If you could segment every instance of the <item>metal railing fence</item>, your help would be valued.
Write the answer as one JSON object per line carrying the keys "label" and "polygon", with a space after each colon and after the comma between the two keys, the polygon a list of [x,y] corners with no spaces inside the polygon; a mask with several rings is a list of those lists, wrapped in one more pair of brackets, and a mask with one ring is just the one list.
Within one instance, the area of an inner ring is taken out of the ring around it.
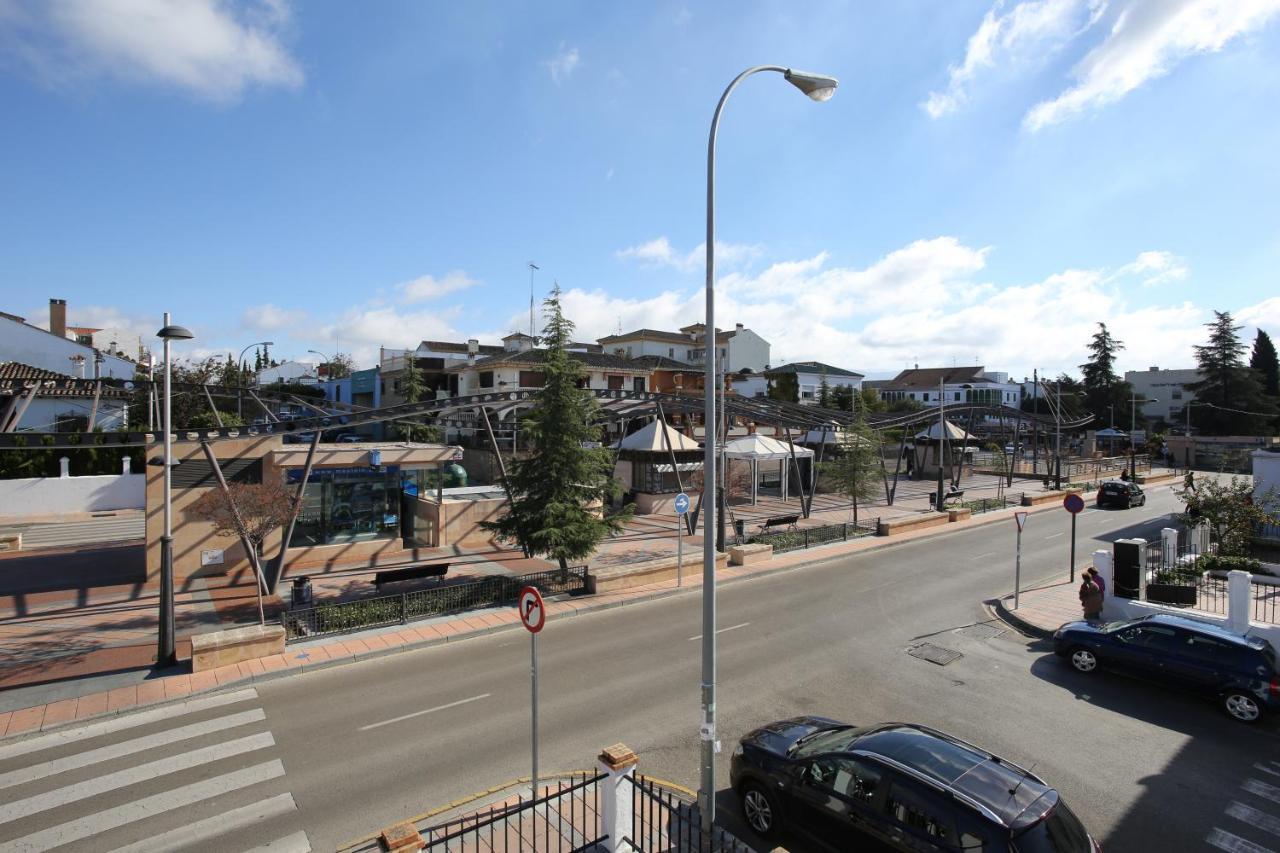
{"label": "metal railing fence", "polygon": [[727,831],[717,826],[708,834],[701,827],[700,814],[696,804],[687,797],[646,777],[638,775],[625,777],[632,789],[632,823],[629,836],[625,840],[637,853],[754,853],[753,849]]}
{"label": "metal railing fence", "polygon": [[583,772],[545,788],[539,795],[530,798],[518,797],[516,802],[496,806],[423,830],[424,850],[445,853],[452,851],[529,851],[539,853],[567,853],[589,850],[607,839],[601,828],[599,783],[608,774]]}
{"label": "metal railing fence", "polygon": [[802,528],[792,531],[756,533],[748,536],[746,541],[750,544],[767,544],[773,546],[774,553],[780,553],[808,548],[833,542],[846,541],[862,537],[875,535],[879,522],[877,517],[875,520],[860,520],[856,523],[846,522],[816,527]]}
{"label": "metal railing fence", "polygon": [[1255,582],[1250,583],[1251,617],[1253,621],[1276,625],[1280,624],[1280,586]]}
{"label": "metal railing fence", "polygon": [[408,622],[467,610],[498,606],[514,602],[523,586],[534,586],[547,595],[579,592],[586,589],[587,566],[576,566],[516,576],[489,576],[470,582],[336,603],[319,603],[309,607],[282,611],[279,619],[286,632],[286,642],[322,636],[346,633]]}
{"label": "metal railing fence", "polygon": [[961,501],[957,507],[970,509],[973,514],[979,514],[1008,507],[1021,505],[1024,492],[1007,492],[1002,495],[994,497],[979,498]]}

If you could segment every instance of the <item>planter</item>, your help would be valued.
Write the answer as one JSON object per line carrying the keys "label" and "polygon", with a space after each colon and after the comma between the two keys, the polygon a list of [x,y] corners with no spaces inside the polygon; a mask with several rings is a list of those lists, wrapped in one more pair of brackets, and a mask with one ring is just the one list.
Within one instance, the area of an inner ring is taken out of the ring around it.
{"label": "planter", "polygon": [[1174,584],[1153,583],[1146,585],[1147,601],[1178,605],[1191,606],[1196,604],[1198,590],[1196,586]]}

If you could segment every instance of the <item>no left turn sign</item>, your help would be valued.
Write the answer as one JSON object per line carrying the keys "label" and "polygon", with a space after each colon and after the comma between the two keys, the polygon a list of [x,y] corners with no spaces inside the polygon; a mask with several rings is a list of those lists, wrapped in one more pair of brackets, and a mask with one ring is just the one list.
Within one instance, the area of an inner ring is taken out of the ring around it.
{"label": "no left turn sign", "polygon": [[523,624],[529,632],[536,634],[541,631],[545,623],[546,614],[543,600],[538,590],[532,586],[527,586],[521,590],[518,600],[519,615]]}

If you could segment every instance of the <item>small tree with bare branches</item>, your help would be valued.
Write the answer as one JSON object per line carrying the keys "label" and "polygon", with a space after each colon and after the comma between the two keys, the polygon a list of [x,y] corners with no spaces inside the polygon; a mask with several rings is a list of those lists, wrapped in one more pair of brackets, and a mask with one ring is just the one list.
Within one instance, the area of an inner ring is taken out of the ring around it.
{"label": "small tree with bare branches", "polygon": [[262,599],[265,583],[261,559],[261,549],[264,541],[271,533],[289,522],[295,511],[295,494],[284,483],[277,481],[250,484],[237,482],[228,482],[226,492],[219,487],[211,488],[189,507],[188,511],[197,517],[212,523],[216,535],[240,538],[247,545],[248,558],[255,573],[260,624],[265,624]]}

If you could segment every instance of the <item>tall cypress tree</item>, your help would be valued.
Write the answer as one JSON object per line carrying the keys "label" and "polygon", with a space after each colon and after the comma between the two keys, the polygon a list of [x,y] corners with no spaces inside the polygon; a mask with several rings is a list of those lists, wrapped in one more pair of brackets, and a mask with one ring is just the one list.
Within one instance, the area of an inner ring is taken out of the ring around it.
{"label": "tall cypress tree", "polygon": [[1107,417],[1108,408],[1113,406],[1121,412],[1127,412],[1130,406],[1131,387],[1128,383],[1121,380],[1115,371],[1115,363],[1118,352],[1126,348],[1124,344],[1112,336],[1104,323],[1098,322],[1098,329],[1087,348],[1092,358],[1081,366],[1086,406],[1100,421]]}
{"label": "tall cypress tree", "polygon": [[1268,333],[1261,329],[1258,329],[1251,356],[1250,367],[1259,374],[1262,384],[1263,392],[1272,397],[1280,397],[1280,361],[1277,356],[1277,351]]}
{"label": "tall cypress tree", "polygon": [[1196,393],[1197,403],[1209,404],[1198,406],[1195,415],[1200,431],[1209,435],[1254,435],[1268,433],[1268,420],[1275,410],[1275,403],[1263,393],[1262,382],[1258,374],[1244,364],[1243,357],[1246,347],[1239,335],[1242,326],[1235,323],[1230,313],[1214,310],[1215,320],[1204,325],[1210,330],[1208,344],[1194,346],[1201,380],[1185,386]]}
{"label": "tall cypress tree", "polygon": [[823,408],[832,408],[831,388],[828,379],[827,371],[824,366],[821,372],[817,404]]}
{"label": "tall cypress tree", "polygon": [[590,556],[603,538],[620,529],[634,507],[628,507],[620,514],[604,516],[601,503],[618,492],[618,485],[613,478],[614,458],[610,449],[592,446],[600,440],[600,428],[596,421],[598,406],[591,392],[578,386],[583,368],[567,351],[574,325],[563,315],[558,284],[544,302],[545,325],[542,338],[546,346],[541,363],[544,384],[535,396],[533,408],[522,423],[522,431],[533,451],[527,458],[514,460],[506,477],[511,506],[504,517],[494,522],[482,522],[482,526],[503,538],[517,542],[527,553],[546,555],[557,560],[561,567]]}

